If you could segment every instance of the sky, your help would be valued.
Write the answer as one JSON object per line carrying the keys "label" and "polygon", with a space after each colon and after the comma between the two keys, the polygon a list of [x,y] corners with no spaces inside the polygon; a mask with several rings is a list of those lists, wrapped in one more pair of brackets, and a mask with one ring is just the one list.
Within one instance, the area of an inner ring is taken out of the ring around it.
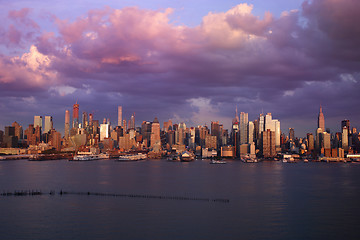
{"label": "sky", "polygon": [[168,0],[138,1],[84,1],[0,0],[0,126],[0,130],[17,120],[25,129],[32,122],[35,115],[53,115],[55,129],[63,132],[65,110],[71,110],[75,101],[79,103],[81,112],[93,113],[95,119],[110,118],[114,126],[117,121],[117,106],[123,106],[123,115],[127,120],[135,112],[138,127],[142,121],[151,121],[156,117],[162,122],[172,119],[174,123],[185,122],[187,126],[210,125],[211,121],[218,121],[229,129],[237,107],[240,112],[249,112],[249,120],[254,120],[261,114],[271,112],[274,119],[280,119],[282,131],[287,134],[290,127],[294,128],[296,136],[303,137],[317,128],[317,117],[321,103],[325,117],[325,125],[333,132],[339,132],[341,119],[349,119],[352,126],[360,128],[360,72],[360,13],[360,0],[311,0],[235,1],[191,0],[173,1]]}

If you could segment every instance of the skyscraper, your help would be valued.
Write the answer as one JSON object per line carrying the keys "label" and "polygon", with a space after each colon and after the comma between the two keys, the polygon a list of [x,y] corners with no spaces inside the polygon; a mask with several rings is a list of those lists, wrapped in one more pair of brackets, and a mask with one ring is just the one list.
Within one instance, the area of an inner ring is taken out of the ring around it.
{"label": "skyscraper", "polygon": [[100,124],[100,141],[102,141],[106,138],[109,138],[110,133],[110,129],[109,124],[105,124],[107,123],[103,124]]}
{"label": "skyscraper", "polygon": [[322,107],[320,104],[320,108],[318,118],[318,128],[321,128],[324,133],[325,130],[325,123],[324,116],[322,111]]}
{"label": "skyscraper", "polygon": [[295,140],[295,135],[294,128],[289,128],[289,140]]}
{"label": "skyscraper", "polygon": [[259,134],[259,138],[261,138],[261,133],[264,131],[265,127],[265,118],[263,114],[260,114],[258,121],[259,123],[259,128],[258,132]]}
{"label": "skyscraper", "polygon": [[322,146],[325,149],[331,149],[331,141],[330,134],[326,132],[323,132],[322,134],[321,132]]}
{"label": "skyscraper", "polygon": [[93,115],[91,112],[89,115],[89,126],[93,126]]}
{"label": "skyscraper", "polygon": [[266,129],[268,130],[262,132],[261,135],[261,149],[262,155],[266,158],[270,157],[274,157],[276,155],[275,140],[275,133],[274,131],[270,131],[270,129]]}
{"label": "skyscraper", "polygon": [[79,104],[76,102],[73,106],[73,126],[71,127],[75,128],[78,128],[79,124]]}
{"label": "skyscraper", "polygon": [[213,122],[212,120],[211,125],[211,136],[216,136],[217,138],[217,145],[220,146],[221,144],[221,134],[219,121]]}
{"label": "skyscraper", "polygon": [[319,128],[316,131],[316,139],[315,146],[317,151],[319,152],[322,146],[322,144],[321,133],[324,132],[323,129]]}
{"label": "skyscraper", "polygon": [[53,129],[53,121],[52,116],[45,116],[44,127],[44,133],[49,133],[49,131]]}
{"label": "skyscraper", "polygon": [[65,113],[65,122],[64,135],[65,139],[69,139],[70,129],[70,114],[69,110],[66,110]]}
{"label": "skyscraper", "polygon": [[232,121],[232,127],[230,136],[230,140],[232,145],[235,146],[235,150],[237,154],[238,153],[239,139],[239,119],[237,107],[236,106],[235,116]]}
{"label": "skyscraper", "polygon": [[349,147],[348,140],[348,129],[345,125],[342,129],[342,148],[346,151],[348,151]]}
{"label": "skyscraper", "polygon": [[[280,121],[278,120],[273,120],[275,123],[275,145],[278,149],[281,145],[281,134]],[[281,151],[280,148],[279,151]]]}
{"label": "skyscraper", "polygon": [[122,122],[123,124],[122,119],[122,106],[118,106],[118,126],[122,126]]}
{"label": "skyscraper", "polygon": [[241,112],[240,115],[240,145],[248,143],[248,113]]}
{"label": "skyscraper", "polygon": [[41,129],[43,127],[42,116],[34,116],[34,127],[35,129],[38,125]]}
{"label": "skyscraper", "polygon": [[82,115],[82,128],[86,128],[88,125],[88,117],[87,112],[83,112]]}
{"label": "skyscraper", "polygon": [[150,143],[151,148],[153,148],[153,151],[157,152],[161,150],[160,131],[160,125],[158,120],[155,116],[155,118],[152,124],[151,125],[151,134]]}
{"label": "skyscraper", "polygon": [[20,124],[15,121],[12,125],[13,128],[14,126],[15,130],[15,136],[18,137],[18,141],[19,140],[23,138],[23,131],[22,126],[18,125]]}
{"label": "skyscraper", "polygon": [[254,123],[251,121],[249,121],[248,124],[248,143],[250,144],[254,142]]}
{"label": "skyscraper", "polygon": [[264,131],[267,131],[265,130],[270,129],[270,131],[276,132],[275,131],[275,123],[272,118],[272,114],[271,113],[267,113],[265,117],[265,124]]}
{"label": "skyscraper", "polygon": [[349,135],[351,134],[350,127],[350,121],[346,119],[344,119],[341,123],[341,128],[342,130],[345,126],[346,127]]}
{"label": "skyscraper", "polygon": [[308,150],[310,151],[314,150],[314,137],[312,133],[307,133],[308,146]]}
{"label": "skyscraper", "polygon": [[130,120],[129,129],[135,129],[135,113],[131,116]]}
{"label": "skyscraper", "polygon": [[170,130],[172,130],[172,124],[173,126],[172,121],[171,119],[168,121],[163,123],[163,129],[166,133],[167,132]]}

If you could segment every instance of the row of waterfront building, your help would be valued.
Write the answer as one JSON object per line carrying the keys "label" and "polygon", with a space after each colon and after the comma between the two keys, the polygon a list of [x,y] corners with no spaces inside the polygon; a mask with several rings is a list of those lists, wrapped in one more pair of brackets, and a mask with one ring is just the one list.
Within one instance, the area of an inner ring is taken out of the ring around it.
{"label": "row of waterfront building", "polygon": [[116,126],[112,126],[109,119],[104,119],[100,124],[99,120],[95,120],[93,115],[83,112],[81,122],[79,115],[79,105],[76,101],[73,107],[71,120],[70,111],[66,110],[65,117],[64,136],[53,128],[53,120],[51,116],[35,116],[34,123],[29,125],[27,129],[23,130],[19,123],[15,122],[10,126],[5,126],[5,132],[0,131],[0,143],[3,152],[10,151],[32,153],[59,151],[84,151],[95,148],[103,152],[149,151],[158,157],[172,151],[181,152],[187,150],[204,157],[217,156],[236,158],[246,155],[252,157],[273,158],[282,153],[292,153],[315,158],[324,157],[343,158],[345,153],[356,153],[360,151],[359,134],[355,128],[350,129],[350,123],[348,119],[341,122],[341,132],[331,134],[329,130],[325,128],[325,121],[321,106],[318,117],[318,126],[315,135],[309,132],[305,138],[295,138],[294,128],[289,128],[289,136],[282,133],[280,127],[280,121],[273,118],[272,113],[261,114],[254,121],[249,121],[247,113],[235,111],[235,115],[230,131],[226,129],[217,121],[208,126],[187,127],[185,123],[174,123],[170,120],[163,123],[162,129],[157,118],[152,121],[143,121],[140,127],[135,125],[135,112],[128,122],[122,117],[122,106],[118,106],[118,117]]}

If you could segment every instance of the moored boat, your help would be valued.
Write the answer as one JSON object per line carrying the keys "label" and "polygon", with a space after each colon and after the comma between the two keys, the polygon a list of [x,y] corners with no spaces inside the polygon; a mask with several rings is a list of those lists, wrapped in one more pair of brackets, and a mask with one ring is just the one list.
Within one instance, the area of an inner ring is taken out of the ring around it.
{"label": "moored boat", "polygon": [[134,161],[145,160],[147,157],[148,156],[144,153],[139,153],[137,154],[131,154],[120,156],[119,159],[114,160],[116,161]]}
{"label": "moored boat", "polygon": [[256,156],[251,156],[248,154],[246,155],[245,155],[241,157],[241,161],[243,161],[245,163],[256,163],[258,162],[258,158],[257,160]]}
{"label": "moored boat", "polygon": [[218,160],[212,159],[210,162],[210,164],[226,164],[227,162],[223,160]]}
{"label": "moored boat", "polygon": [[167,157],[167,161],[174,162],[180,161],[180,156],[176,154],[177,155],[171,155]]}
{"label": "moored boat", "polygon": [[195,157],[196,156],[192,153],[187,151],[184,151],[180,156],[180,160],[184,162],[187,162],[194,161]]}
{"label": "moored boat", "polygon": [[73,159],[68,160],[71,161],[89,161],[105,159],[109,159],[109,155],[104,153],[96,154],[95,154],[88,152],[78,152],[78,154],[73,157]]}

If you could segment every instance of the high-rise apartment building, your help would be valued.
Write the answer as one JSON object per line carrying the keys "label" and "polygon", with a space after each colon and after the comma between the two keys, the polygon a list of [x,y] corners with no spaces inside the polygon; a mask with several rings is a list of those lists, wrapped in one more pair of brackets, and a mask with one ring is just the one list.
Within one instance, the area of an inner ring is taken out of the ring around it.
{"label": "high-rise apartment building", "polygon": [[240,115],[240,122],[239,126],[240,130],[240,145],[248,143],[248,113],[241,112]]}
{"label": "high-rise apartment building", "polygon": [[348,130],[347,126],[344,126],[342,129],[342,148],[346,151],[348,151],[349,147],[348,136]]}
{"label": "high-rise apartment building", "polygon": [[330,134],[326,132],[322,132],[321,135],[322,142],[322,146],[325,150],[327,149],[331,149],[331,137],[330,139],[331,135]]}
{"label": "high-rise apartment building", "polygon": [[261,135],[261,150],[262,154],[265,158],[272,157],[276,156],[275,137],[275,132],[270,130],[271,129],[267,129],[267,130],[262,132]]}
{"label": "high-rise apartment building", "polygon": [[189,146],[191,149],[195,149],[195,129],[196,128],[192,127],[191,126],[190,131]]}
{"label": "high-rise apartment building", "polygon": [[65,139],[67,139],[68,141],[70,134],[70,114],[69,110],[66,110],[65,113],[65,119],[64,134]]}
{"label": "high-rise apartment building", "polygon": [[350,129],[350,121],[347,119],[343,119],[345,120],[342,120],[341,124],[341,128],[346,127],[348,129]]}
{"label": "high-rise apartment building", "polygon": [[248,124],[248,143],[250,144],[254,142],[254,123],[251,121],[249,121]]}
{"label": "high-rise apartment building", "polygon": [[322,144],[321,133],[324,132],[323,129],[319,128],[316,131],[316,140],[315,145],[317,152],[318,150],[318,153],[321,148]]}
{"label": "high-rise apartment building", "polygon": [[273,120],[273,121],[275,124],[275,146],[278,148],[280,148],[281,144],[281,134],[280,121],[278,120]]}
{"label": "high-rise apartment building", "polygon": [[73,122],[72,127],[74,128],[78,128],[79,126],[79,104],[76,102],[73,106]]}
{"label": "high-rise apartment building", "polygon": [[205,140],[205,148],[208,148],[217,149],[217,138],[216,136],[206,135]]}
{"label": "high-rise apartment building", "polygon": [[129,124],[129,129],[135,129],[135,113],[131,116]]}
{"label": "high-rise apartment building", "polygon": [[312,133],[307,133],[307,140],[308,144],[307,149],[310,151],[314,150],[314,137]]}
{"label": "high-rise apartment building", "polygon": [[267,131],[265,130],[270,129],[270,131],[276,132],[275,131],[275,123],[272,118],[272,114],[271,113],[267,113],[265,117],[265,126],[264,131]]}
{"label": "high-rise apartment building", "polygon": [[15,137],[15,127],[11,126],[6,126],[5,129],[5,134],[3,138],[3,142],[5,146],[5,147],[10,148],[16,148],[18,143],[18,139],[16,135]]}
{"label": "high-rise apartment building", "polygon": [[173,120],[169,120],[169,121],[163,123],[163,129],[166,133],[167,132],[170,130],[172,130],[172,124],[173,126],[172,121]]}
{"label": "high-rise apartment building", "polygon": [[34,116],[34,127],[35,129],[38,125],[42,130],[43,126],[42,116]]}
{"label": "high-rise apartment building", "polygon": [[44,129],[43,133],[49,133],[49,131],[53,129],[53,120],[52,116],[45,116],[44,125]]}
{"label": "high-rise apartment building", "polygon": [[160,124],[156,116],[152,124],[151,125],[151,132],[150,145],[153,150],[153,151],[158,152],[161,150],[161,146],[160,131]]}
{"label": "high-rise apartment building", "polygon": [[265,127],[265,118],[263,114],[260,114],[258,121],[259,123],[259,133],[258,131],[259,135],[259,139],[261,137],[261,133],[264,131]]}
{"label": "high-rise apartment building", "polygon": [[15,136],[19,139],[17,140],[23,139],[23,131],[22,126],[18,125],[20,124],[15,121],[12,125],[13,128],[14,126],[15,130]]}
{"label": "high-rise apartment building", "polygon": [[93,126],[93,115],[91,112],[89,115],[89,126]]}
{"label": "high-rise apartment building", "polygon": [[86,128],[88,125],[88,116],[87,112],[83,112],[82,115],[82,128]]}
{"label": "high-rise apartment building", "polygon": [[100,141],[102,141],[106,138],[109,138],[110,134],[110,129],[109,124],[100,124]]}
{"label": "high-rise apartment building", "polygon": [[293,140],[291,141],[295,140],[295,135],[294,128],[289,128],[289,140]]}
{"label": "high-rise apartment building", "polygon": [[345,126],[347,129],[348,135],[352,134],[351,133],[350,125],[350,121],[346,119],[344,119],[341,123],[341,128],[342,130]]}

